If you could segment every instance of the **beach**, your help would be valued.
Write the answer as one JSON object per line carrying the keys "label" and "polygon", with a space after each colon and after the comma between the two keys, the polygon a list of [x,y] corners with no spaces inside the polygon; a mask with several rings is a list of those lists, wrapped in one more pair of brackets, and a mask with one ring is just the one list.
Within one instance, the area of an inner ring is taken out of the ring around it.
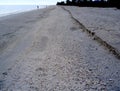
{"label": "beach", "polygon": [[[97,27],[102,28],[103,24],[106,19],[106,22],[108,18],[105,18],[100,27],[99,22],[96,21],[97,18],[100,21],[102,16],[106,16],[103,12],[98,9],[85,8],[71,7],[50,6],[46,8],[34,10],[17,14],[14,14],[0,18],[0,91],[120,91],[120,61],[114,53],[110,52],[108,48],[98,42],[98,41],[94,40],[94,37],[97,36],[101,38],[109,44],[117,49],[119,47],[113,46],[111,40],[115,46],[115,42],[115,41],[119,39],[118,37],[114,41],[109,38],[109,41],[107,40],[108,38],[101,35],[102,33],[104,34],[103,28],[102,31],[95,29],[97,25]],[[108,12],[108,16],[110,17],[111,12],[116,11],[113,9],[108,10],[104,9],[102,10]],[[119,16],[112,16],[113,22],[118,21]],[[86,32],[87,29],[92,31],[93,28],[95,34],[91,35],[92,32]],[[115,30],[118,32],[115,32],[119,34],[119,26],[115,24],[117,28]],[[111,28],[115,26],[108,22],[107,22]],[[96,13],[101,12],[98,18],[93,16],[98,16]],[[87,15],[91,15],[89,19]],[[94,14],[91,12],[93,10]],[[109,27],[105,27],[108,29]]]}

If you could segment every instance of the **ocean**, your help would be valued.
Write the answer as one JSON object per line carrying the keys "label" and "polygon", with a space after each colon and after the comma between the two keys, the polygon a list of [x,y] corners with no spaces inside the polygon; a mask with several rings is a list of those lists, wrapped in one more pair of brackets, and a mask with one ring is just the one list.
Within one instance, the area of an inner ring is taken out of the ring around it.
{"label": "ocean", "polygon": [[[0,17],[3,16],[4,16],[17,13],[28,11],[32,10],[37,9],[37,5],[0,5]],[[45,8],[47,6],[43,5],[39,5],[39,8]]]}

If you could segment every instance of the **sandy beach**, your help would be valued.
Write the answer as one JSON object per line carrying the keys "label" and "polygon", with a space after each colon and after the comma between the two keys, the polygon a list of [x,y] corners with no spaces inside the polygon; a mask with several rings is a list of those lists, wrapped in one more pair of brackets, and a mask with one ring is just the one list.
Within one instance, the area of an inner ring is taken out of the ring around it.
{"label": "sandy beach", "polygon": [[[120,61],[115,55],[108,51],[105,47],[94,40],[93,37],[85,32],[82,26],[71,17],[70,13],[61,7],[56,6],[52,6],[44,9],[40,9],[22,13],[12,15],[5,17],[0,18],[0,91],[120,91]],[[81,11],[76,7],[64,7],[72,12],[75,12],[76,16],[80,15],[78,19],[82,24],[89,28],[89,23],[91,31],[93,27],[97,26],[93,24],[92,14],[89,21],[88,16],[84,17],[86,12],[91,14],[91,12],[97,13],[98,9],[94,10],[92,9],[82,8]],[[98,20],[101,19],[100,17],[104,16],[104,13],[98,17]],[[114,9],[109,9],[108,11],[104,9],[108,13]],[[110,24],[112,29],[113,25]],[[119,32],[118,28],[116,31]],[[99,29],[101,27],[98,25]],[[78,13],[76,14],[77,10]],[[76,13],[75,11],[76,8]]]}

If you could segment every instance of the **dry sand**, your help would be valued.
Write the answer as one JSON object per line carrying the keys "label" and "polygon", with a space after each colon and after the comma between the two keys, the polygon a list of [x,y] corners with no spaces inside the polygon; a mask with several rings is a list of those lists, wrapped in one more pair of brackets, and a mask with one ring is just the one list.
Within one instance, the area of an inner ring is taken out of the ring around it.
{"label": "dry sand", "polygon": [[98,41],[109,49],[109,51],[112,51],[114,55],[115,54],[120,60],[120,10],[119,10],[115,8],[92,8],[82,7],[84,8],[80,7],[81,8],[77,7],[68,7],[70,6],[64,8],[69,11],[75,19],[85,27],[85,29],[89,30],[89,32],[93,32],[98,38],[96,38],[97,41],[98,39],[102,41]]}
{"label": "dry sand", "polygon": [[4,18],[0,20],[0,91],[120,91],[120,61],[113,55],[107,51],[104,47],[100,45],[84,32],[80,25],[75,21],[71,17],[69,13],[64,10],[60,7],[54,6],[55,7],[50,7],[46,9],[38,10],[33,11],[14,15]]}

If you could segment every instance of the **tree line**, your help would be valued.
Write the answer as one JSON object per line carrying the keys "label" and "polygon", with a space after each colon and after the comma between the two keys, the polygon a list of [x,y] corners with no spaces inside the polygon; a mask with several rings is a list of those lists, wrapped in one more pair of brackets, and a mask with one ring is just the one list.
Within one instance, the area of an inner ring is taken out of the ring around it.
{"label": "tree line", "polygon": [[87,7],[118,7],[116,8],[120,9],[120,0],[66,0],[66,2],[62,1],[61,2],[57,2],[57,5],[68,5],[72,6],[75,5],[73,6]]}

